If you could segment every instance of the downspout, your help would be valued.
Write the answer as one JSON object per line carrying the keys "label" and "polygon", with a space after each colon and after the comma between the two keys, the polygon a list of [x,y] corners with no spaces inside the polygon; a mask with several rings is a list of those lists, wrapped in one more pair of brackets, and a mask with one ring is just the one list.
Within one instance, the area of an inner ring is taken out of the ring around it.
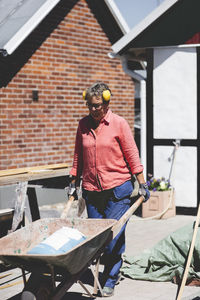
{"label": "downspout", "polygon": [[144,79],[143,78],[140,82],[141,86],[140,90],[141,108],[141,160],[144,167],[144,175],[146,180],[146,175],[147,169],[146,171],[147,161],[147,157],[146,152],[147,154],[146,136],[146,80]]}
{"label": "downspout", "polygon": [[6,57],[8,54],[6,50],[4,49],[0,49],[0,55],[3,55],[1,56]]}
{"label": "downspout", "polygon": [[146,78],[136,72],[129,69],[127,65],[127,61],[126,57],[121,56],[120,58],[122,62],[122,66],[125,73],[130,76],[135,80],[139,82],[140,82],[140,87],[141,113],[141,161],[144,167],[144,175],[146,178],[146,165],[147,167],[146,160],[147,162],[146,153]]}

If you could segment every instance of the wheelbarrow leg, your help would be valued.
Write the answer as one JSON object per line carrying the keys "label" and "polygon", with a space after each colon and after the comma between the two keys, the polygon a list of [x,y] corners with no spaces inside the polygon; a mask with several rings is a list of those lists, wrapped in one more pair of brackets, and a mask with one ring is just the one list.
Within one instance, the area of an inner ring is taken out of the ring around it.
{"label": "wheelbarrow leg", "polygon": [[[94,279],[94,285],[93,294],[97,294],[97,290],[98,286],[97,279],[95,279],[99,277],[99,268],[100,260],[99,258],[96,262],[94,274],[93,273]],[[95,273],[95,277],[94,275]]]}
{"label": "wheelbarrow leg", "polygon": [[84,284],[83,285],[82,281],[78,280],[77,283],[79,283],[81,286],[91,298],[95,298],[95,296],[91,294]]}
{"label": "wheelbarrow leg", "polygon": [[54,295],[52,295],[51,300],[58,300],[62,298],[66,293],[69,288],[78,280],[78,276],[77,275],[73,275],[69,278],[71,279],[64,278],[61,282],[57,287],[55,291],[54,290]]}
{"label": "wheelbarrow leg", "polygon": [[96,296],[92,295],[90,292],[82,282],[81,280],[75,280],[76,276],[72,276],[70,280],[66,280],[64,279],[62,283],[61,281],[60,287],[58,286],[55,292],[57,293],[50,299],[55,300],[60,300],[66,293],[69,288],[76,282],[81,285],[81,286],[89,296],[91,298],[96,298]]}
{"label": "wheelbarrow leg", "polygon": [[94,277],[94,288],[93,292],[95,296],[97,293],[97,285],[100,291],[101,295],[103,295],[103,291],[100,283],[98,278],[99,268],[99,262],[100,258],[97,262],[97,266],[96,264],[95,270],[93,270],[93,266],[90,267],[92,273]]}

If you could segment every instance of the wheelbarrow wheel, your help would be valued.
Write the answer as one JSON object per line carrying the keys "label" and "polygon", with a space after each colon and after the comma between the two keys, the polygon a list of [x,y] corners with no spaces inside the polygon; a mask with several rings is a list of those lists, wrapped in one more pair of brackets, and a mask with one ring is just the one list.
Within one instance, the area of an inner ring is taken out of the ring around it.
{"label": "wheelbarrow wheel", "polygon": [[50,276],[48,276],[32,273],[23,291],[21,296],[21,300],[49,300],[50,298],[51,292],[52,294],[53,288],[52,281]]}
{"label": "wheelbarrow wheel", "polygon": [[34,294],[30,291],[26,291],[22,292],[21,299],[22,300],[48,300],[50,296],[50,293],[47,287],[40,287],[37,293],[35,294],[37,295]]}
{"label": "wheelbarrow wheel", "polygon": [[28,291],[24,291],[23,293],[22,291],[21,300],[37,300],[36,297],[32,292]]}

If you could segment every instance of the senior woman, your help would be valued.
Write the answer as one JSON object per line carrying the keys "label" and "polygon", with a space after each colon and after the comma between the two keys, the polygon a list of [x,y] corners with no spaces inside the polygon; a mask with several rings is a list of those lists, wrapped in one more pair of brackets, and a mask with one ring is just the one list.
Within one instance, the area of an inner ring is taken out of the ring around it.
{"label": "senior woman", "polygon": [[[143,167],[140,162],[138,151],[130,128],[126,120],[109,109],[109,104],[111,96],[111,91],[106,83],[98,82],[88,88],[83,94],[87,106],[89,110],[89,115],[80,120],[77,131],[74,156],[73,166],[70,172],[74,179],[78,180],[82,176],[83,197],[85,198],[88,215],[89,218],[100,218],[119,219],[129,209],[131,201],[130,197],[133,191],[133,187],[131,177],[135,175],[140,185],[140,193],[144,195],[145,201],[149,199],[149,192],[143,176]],[[103,297],[113,296],[114,292],[114,288],[119,278],[119,273],[122,263],[122,254],[125,250],[125,224],[117,235],[106,248],[104,255],[103,290]]]}

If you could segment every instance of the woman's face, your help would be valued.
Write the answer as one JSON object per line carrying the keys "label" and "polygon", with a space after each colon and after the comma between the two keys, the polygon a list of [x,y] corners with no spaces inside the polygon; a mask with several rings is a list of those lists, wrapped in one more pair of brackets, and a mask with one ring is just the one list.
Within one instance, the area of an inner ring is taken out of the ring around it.
{"label": "woman's face", "polygon": [[97,97],[93,96],[90,100],[87,101],[87,104],[90,114],[95,121],[100,121],[105,115],[106,114],[108,109],[109,103],[103,103],[103,102],[102,98]]}

